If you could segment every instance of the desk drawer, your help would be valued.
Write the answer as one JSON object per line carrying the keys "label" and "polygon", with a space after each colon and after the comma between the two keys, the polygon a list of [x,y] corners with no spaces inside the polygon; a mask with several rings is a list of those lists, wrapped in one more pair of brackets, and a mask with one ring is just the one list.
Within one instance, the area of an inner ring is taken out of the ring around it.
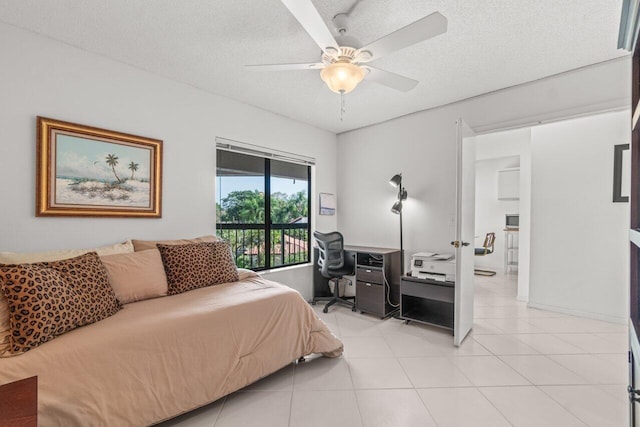
{"label": "desk drawer", "polygon": [[373,283],[380,284],[384,284],[384,280],[383,271],[380,269],[361,267],[357,267],[356,277],[358,281]]}
{"label": "desk drawer", "polygon": [[403,280],[401,282],[401,294],[427,299],[445,302],[453,303],[455,296],[455,290],[453,287],[434,285],[426,283],[420,283]]}
{"label": "desk drawer", "polygon": [[380,315],[384,315],[384,306],[385,298],[383,285],[373,283],[357,281],[356,284],[356,293],[357,309],[361,311]]}

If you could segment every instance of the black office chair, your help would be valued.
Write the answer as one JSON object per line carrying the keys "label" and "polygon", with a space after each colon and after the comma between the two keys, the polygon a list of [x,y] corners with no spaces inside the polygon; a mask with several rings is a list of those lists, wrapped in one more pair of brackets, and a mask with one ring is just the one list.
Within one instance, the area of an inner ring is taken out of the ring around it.
{"label": "black office chair", "polygon": [[[484,242],[481,248],[475,248],[474,256],[484,256],[492,254],[494,251],[495,237],[495,233],[490,232],[486,234]],[[474,274],[484,276],[495,276],[497,272],[483,269],[474,269]]]}
{"label": "black office chair", "polygon": [[337,303],[340,303],[352,308],[352,311],[356,311],[355,302],[355,297],[345,297],[340,295],[339,284],[344,275],[354,275],[354,265],[345,262],[345,254],[342,234],[338,232],[322,233],[315,231],[314,235],[319,247],[318,267],[322,276],[328,279],[335,282],[333,297],[324,307],[323,312],[327,313],[329,307]]}

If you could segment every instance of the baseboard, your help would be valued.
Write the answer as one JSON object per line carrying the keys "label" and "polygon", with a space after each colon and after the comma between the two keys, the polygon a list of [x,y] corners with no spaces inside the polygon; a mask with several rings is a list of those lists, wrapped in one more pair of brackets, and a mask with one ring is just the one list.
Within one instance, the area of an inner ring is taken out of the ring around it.
{"label": "baseboard", "polygon": [[527,296],[522,296],[518,295],[517,297],[516,295],[516,300],[519,301],[524,302],[528,302],[529,300],[528,294]]}
{"label": "baseboard", "polygon": [[589,318],[608,322],[612,323],[623,324],[627,324],[629,320],[625,317],[619,317],[584,311],[549,305],[537,303],[529,301],[527,305],[528,307],[533,308],[549,311],[581,317]]}

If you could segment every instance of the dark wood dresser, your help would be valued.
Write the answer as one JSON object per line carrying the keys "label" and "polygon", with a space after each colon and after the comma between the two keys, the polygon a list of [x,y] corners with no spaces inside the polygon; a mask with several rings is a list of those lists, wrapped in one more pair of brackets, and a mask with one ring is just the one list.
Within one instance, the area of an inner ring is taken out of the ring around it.
{"label": "dark wood dresser", "polygon": [[28,378],[0,386],[0,427],[33,427],[37,426],[37,376]]}

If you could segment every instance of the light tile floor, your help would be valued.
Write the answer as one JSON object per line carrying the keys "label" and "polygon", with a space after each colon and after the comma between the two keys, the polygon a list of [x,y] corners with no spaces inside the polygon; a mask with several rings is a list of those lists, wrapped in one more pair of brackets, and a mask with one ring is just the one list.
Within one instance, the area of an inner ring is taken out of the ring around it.
{"label": "light tile floor", "polygon": [[315,306],[316,312],[345,344],[344,357],[335,359],[315,358],[301,364],[293,364],[262,380],[217,402],[164,423],[163,427],[172,426],[189,427],[204,426],[275,427],[338,426],[439,427],[562,426],[627,427],[628,412],[626,391],[627,375],[627,326],[528,308],[524,303],[515,300],[516,284],[514,275],[498,275],[494,277],[476,276],[475,309],[476,318],[473,331],[460,348],[454,348],[451,334],[445,330],[391,318],[384,321],[340,307],[332,308],[328,314],[322,314],[322,305]]}

